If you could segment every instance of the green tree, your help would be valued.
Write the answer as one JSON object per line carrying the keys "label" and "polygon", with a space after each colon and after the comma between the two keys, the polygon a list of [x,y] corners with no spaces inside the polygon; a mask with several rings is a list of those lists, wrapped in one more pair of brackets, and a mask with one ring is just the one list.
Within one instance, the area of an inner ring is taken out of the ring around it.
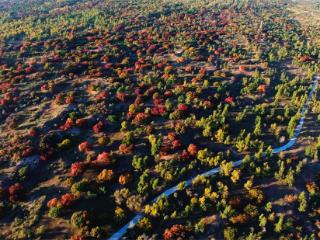
{"label": "green tree", "polygon": [[262,130],[261,129],[261,117],[259,116],[257,116],[255,122],[256,126],[255,124],[254,135],[258,136],[261,135]]}
{"label": "green tree", "polygon": [[220,168],[220,172],[222,176],[230,176],[231,170],[232,172],[233,164],[232,162],[226,162],[225,160],[221,162]]}
{"label": "green tree", "polygon": [[307,207],[307,204],[306,195],[304,191],[303,191],[299,194],[298,199],[299,203],[299,207],[298,210],[301,212],[305,212]]}
{"label": "green tree", "polygon": [[237,233],[236,229],[231,227],[228,227],[224,229],[224,239],[227,240],[232,240],[236,239],[236,233]]}
{"label": "green tree", "polygon": [[283,231],[284,214],[280,214],[278,222],[275,224],[275,232],[280,233]]}
{"label": "green tree", "polygon": [[152,136],[151,134],[148,138],[151,145],[151,153],[153,156],[156,155],[159,150],[161,146],[162,140],[161,141],[161,136],[159,136],[158,140],[156,136],[152,134]]}
{"label": "green tree", "polygon": [[223,129],[219,129],[215,135],[215,137],[219,143],[223,143],[225,138],[225,133]]}
{"label": "green tree", "polygon": [[240,175],[241,171],[238,169],[236,169],[232,171],[231,175],[231,179],[233,183],[235,183],[240,179]]}
{"label": "green tree", "polygon": [[132,165],[135,169],[139,171],[143,171],[147,166],[148,158],[148,156],[146,156],[142,157],[142,156],[135,155],[133,156]]}
{"label": "green tree", "polygon": [[265,227],[267,223],[267,218],[263,215],[265,214],[261,214],[259,217],[259,225],[261,228],[265,228]]}
{"label": "green tree", "polygon": [[294,172],[292,168],[290,168],[285,178],[285,181],[288,186],[292,187],[294,183]]}

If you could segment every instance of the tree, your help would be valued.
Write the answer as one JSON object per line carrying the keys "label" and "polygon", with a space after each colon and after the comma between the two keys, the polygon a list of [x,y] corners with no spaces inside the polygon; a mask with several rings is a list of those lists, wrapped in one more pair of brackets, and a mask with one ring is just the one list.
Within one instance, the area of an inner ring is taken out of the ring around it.
{"label": "tree", "polygon": [[269,62],[274,62],[276,59],[275,55],[271,52],[268,54],[268,58]]}
{"label": "tree", "polygon": [[298,207],[299,212],[305,212],[307,207],[307,204],[306,195],[304,191],[303,191],[299,194],[298,198],[299,204],[299,209]]}
{"label": "tree", "polygon": [[10,201],[14,202],[16,201],[23,195],[24,191],[24,187],[20,183],[16,183],[12,185],[8,188],[9,197]]}
{"label": "tree", "polygon": [[142,230],[147,231],[151,230],[152,228],[152,224],[150,220],[148,219],[150,218],[144,217],[137,223],[137,227]]}
{"label": "tree", "polygon": [[263,201],[264,197],[262,190],[255,188],[251,189],[249,191],[249,196],[254,199],[256,199],[257,202],[260,203]]}
{"label": "tree", "polygon": [[99,121],[99,122],[95,124],[92,128],[92,129],[94,132],[95,133],[99,133],[103,130],[104,126],[103,122]]}
{"label": "tree", "polygon": [[113,170],[103,169],[97,177],[98,180],[101,181],[110,181],[114,176]]}
{"label": "tree", "polygon": [[127,188],[123,188],[119,190],[116,190],[113,195],[115,200],[115,203],[119,205],[123,204],[128,198],[129,198],[130,194],[129,190]]}
{"label": "tree", "polygon": [[282,232],[283,228],[284,214],[280,214],[278,221],[275,225],[275,229],[274,227],[275,232],[280,233]]}
{"label": "tree", "polygon": [[142,156],[135,155],[133,156],[132,165],[135,169],[139,171],[143,171],[147,166],[148,158],[148,156],[146,156],[142,157]]}
{"label": "tree", "polygon": [[261,129],[261,117],[259,116],[257,116],[255,122],[256,125],[255,126],[254,133],[253,131],[254,135],[258,136],[261,135],[262,130]]}
{"label": "tree", "polygon": [[223,129],[219,129],[215,135],[215,137],[219,143],[223,143],[225,138],[225,134]]}
{"label": "tree", "polygon": [[88,141],[84,141],[86,142],[82,142],[82,143],[78,145],[78,148],[80,152],[87,152],[89,150],[90,146]]}
{"label": "tree", "polygon": [[73,226],[79,228],[89,225],[89,216],[87,211],[77,211],[72,214],[70,221]]}
{"label": "tree", "polygon": [[134,135],[133,132],[127,132],[126,134],[125,132],[122,142],[122,144],[129,145],[133,144],[134,139]]}
{"label": "tree", "polygon": [[239,214],[230,218],[230,222],[232,222],[234,224],[240,223],[243,224],[248,221],[248,216],[245,214]]}
{"label": "tree", "polygon": [[197,156],[198,150],[197,146],[194,144],[189,144],[188,149],[187,149],[189,154],[192,156]]}
{"label": "tree", "polygon": [[200,219],[194,226],[194,229],[196,233],[203,233],[205,229],[206,223],[204,219]]}
{"label": "tree", "polygon": [[137,212],[141,210],[143,201],[144,201],[143,197],[142,197],[139,195],[133,195],[129,197],[126,202],[127,207],[132,211],[133,211]]}
{"label": "tree", "polygon": [[129,183],[132,179],[132,175],[129,173],[124,173],[126,174],[121,174],[119,177],[119,182],[121,185],[125,185]]}
{"label": "tree", "polygon": [[163,234],[163,239],[166,240],[183,239],[187,239],[187,235],[188,231],[185,226],[179,224],[175,224],[170,228],[165,230]]}
{"label": "tree", "polygon": [[278,172],[275,172],[275,177],[278,181],[279,180],[283,179],[284,175],[285,168],[284,163],[284,161],[278,160],[281,162],[278,162],[278,166],[280,164]]}
{"label": "tree", "polygon": [[265,207],[265,210],[270,213],[272,209],[272,203],[270,202],[268,202]]}
{"label": "tree", "polygon": [[253,179],[251,179],[247,180],[248,181],[244,184],[244,188],[248,190],[248,191],[252,188],[253,184]]}
{"label": "tree", "polygon": [[263,215],[265,214],[261,214],[259,217],[259,225],[261,228],[265,228],[265,227],[267,223],[267,218]]}
{"label": "tree", "polygon": [[160,136],[158,140],[157,137],[154,135],[150,135],[148,138],[151,145],[151,153],[153,156],[156,155],[159,150],[161,146],[162,140],[161,142],[161,138]]}
{"label": "tree", "polygon": [[101,152],[103,153],[98,154],[97,158],[94,162],[93,160],[93,163],[97,163],[98,165],[98,163],[106,165],[109,165],[111,162],[111,158],[110,154],[106,152]]}
{"label": "tree", "polygon": [[308,182],[306,185],[306,187],[308,191],[311,196],[315,195],[319,192],[319,188],[315,182]]}
{"label": "tree", "polygon": [[294,136],[294,131],[295,133],[296,126],[299,120],[301,115],[300,114],[299,112],[291,118],[288,124],[287,130],[287,134],[288,133],[290,138]]}
{"label": "tree", "polygon": [[287,185],[288,183],[288,186],[292,187],[294,183],[294,172],[292,168],[291,167],[288,171],[287,176],[286,174],[285,181]]}
{"label": "tree", "polygon": [[122,221],[126,218],[126,214],[124,210],[120,207],[116,207],[114,213],[115,220],[119,223],[124,222]]}
{"label": "tree", "polygon": [[232,240],[236,239],[236,235],[237,231],[236,229],[231,227],[226,227],[228,228],[225,228],[223,232],[224,235],[224,239],[227,240]]}
{"label": "tree", "polygon": [[232,171],[231,175],[231,179],[233,183],[235,183],[240,179],[240,175],[241,171],[238,169],[236,169]]}
{"label": "tree", "polygon": [[281,47],[278,51],[278,57],[280,60],[283,59],[288,55],[288,51],[287,51],[286,47]]}
{"label": "tree", "polygon": [[73,194],[69,193],[65,193],[67,194],[62,195],[60,201],[62,206],[66,207],[71,205],[75,199],[76,198]]}
{"label": "tree", "polygon": [[49,211],[48,216],[52,218],[57,218],[61,216],[62,214],[62,210],[63,210],[61,205],[58,205],[54,207],[51,207]]}
{"label": "tree", "polygon": [[232,162],[226,162],[225,160],[223,161],[222,162],[220,166],[220,172],[222,176],[230,176],[231,170],[232,172],[233,164]]}
{"label": "tree", "polygon": [[83,172],[84,170],[84,164],[80,162],[74,162],[76,163],[72,163],[71,168],[71,173],[70,171],[71,176],[77,176]]}
{"label": "tree", "polygon": [[212,127],[210,125],[206,125],[202,133],[204,137],[211,137],[212,135]]}

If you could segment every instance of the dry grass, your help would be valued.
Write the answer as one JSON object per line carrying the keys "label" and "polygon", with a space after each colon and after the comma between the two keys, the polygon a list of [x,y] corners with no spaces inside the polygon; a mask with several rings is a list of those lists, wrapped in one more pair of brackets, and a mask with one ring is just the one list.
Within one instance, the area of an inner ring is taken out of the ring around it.
{"label": "dry grass", "polygon": [[309,1],[305,0],[307,1],[296,1],[295,3],[290,9],[292,12],[293,17],[297,20],[303,25],[308,26],[312,26],[319,27],[320,17],[320,10],[319,5],[320,7],[320,1]]}

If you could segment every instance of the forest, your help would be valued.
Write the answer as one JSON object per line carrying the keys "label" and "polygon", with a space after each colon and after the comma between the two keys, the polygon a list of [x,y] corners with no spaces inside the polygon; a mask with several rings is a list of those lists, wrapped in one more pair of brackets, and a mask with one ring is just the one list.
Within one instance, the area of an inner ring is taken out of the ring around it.
{"label": "forest", "polygon": [[0,0],[0,239],[69,239],[73,240],[96,239],[180,240],[187,239],[224,239],[229,240],[286,239],[320,240],[320,77],[319,73],[320,41],[320,1],[266,0]]}

